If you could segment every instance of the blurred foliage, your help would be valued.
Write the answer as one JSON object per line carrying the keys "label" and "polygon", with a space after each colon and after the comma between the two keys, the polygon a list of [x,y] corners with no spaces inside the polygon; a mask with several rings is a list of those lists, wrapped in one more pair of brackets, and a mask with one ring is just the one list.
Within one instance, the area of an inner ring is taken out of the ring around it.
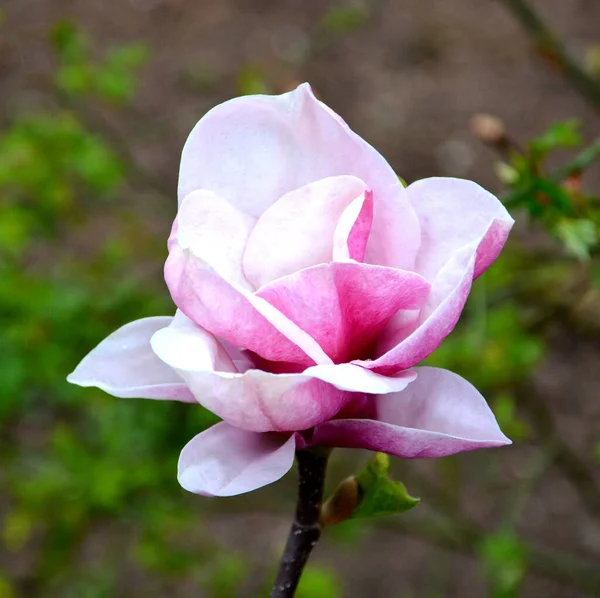
{"label": "blurred foliage", "polygon": [[327,569],[309,564],[305,570],[302,577],[296,594],[297,598],[341,598],[342,594],[340,580],[334,573]]}
{"label": "blurred foliage", "polygon": [[266,78],[261,68],[257,65],[249,64],[240,69],[237,76],[237,88],[240,95],[266,94],[270,93]]}
{"label": "blurred foliage", "polygon": [[[20,583],[38,586],[44,596],[113,597],[117,583],[114,557],[90,570],[79,568],[77,551],[83,538],[105,517],[121,523],[126,534],[134,517],[145,531],[134,553],[137,565],[152,572],[158,565],[162,572],[205,575],[194,583],[208,587],[215,598],[231,596],[233,581],[244,574],[237,558],[214,550],[212,544],[204,548],[203,567],[197,567],[200,548],[176,550],[166,539],[165,529],[184,531],[192,514],[182,507],[182,493],[173,482],[179,448],[191,437],[217,420],[200,407],[155,402],[150,409],[144,401],[119,401],[97,390],[83,390],[65,383],[65,378],[85,353],[117,327],[135,318],[172,312],[172,305],[165,290],[135,271],[134,261],[145,257],[159,262],[163,254],[162,242],[150,237],[131,207],[117,201],[129,167],[102,137],[86,128],[75,110],[62,109],[17,117],[0,136],[0,350],[0,472],[8,508],[0,525],[1,544],[11,553],[38,551],[38,563]],[[140,44],[109,48],[99,62],[92,62],[90,42],[72,23],[60,22],[53,30],[52,41],[57,53],[56,88],[69,97],[122,105],[131,98],[136,86],[134,74],[148,53]],[[0,597],[24,596],[7,573],[0,576]]]}
{"label": "blurred foliage", "polygon": [[[101,598],[128,594],[121,581],[133,570],[149,575],[169,595],[169,583],[184,583],[215,598],[233,598],[254,574],[245,555],[226,551],[203,528],[202,516],[173,481],[178,454],[185,441],[217,420],[200,406],[115,399],[97,390],[69,386],[64,379],[86,352],[120,325],[137,318],[173,311],[167,291],[135,265],[147,260],[158,264],[164,257],[163,240],[154,238],[123,196],[132,165],[97,131],[90,130],[79,110],[89,102],[111,111],[126,108],[138,88],[138,74],[150,55],[147,46],[135,43],[99,49],[73,22],[61,21],[52,28],[50,40],[56,60],[50,87],[59,99],[59,108],[15,116],[0,136],[0,480],[3,489],[0,540],[3,550],[32,563],[25,572],[0,571],[0,598],[43,596]],[[562,168],[551,171],[547,159],[557,150],[578,150],[582,142],[578,122],[570,120],[554,125],[521,148],[512,142],[495,169],[507,189],[506,205],[558,239],[565,254],[554,260],[541,260],[514,240],[491,270],[475,283],[465,313],[456,329],[426,363],[460,372],[487,396],[503,429],[514,440],[527,441],[535,432],[522,417],[516,389],[544,359],[547,343],[538,322],[551,315],[572,279],[576,260],[591,271],[590,282],[600,288],[596,256],[600,218],[598,198],[584,191],[580,175],[600,154],[597,141],[584,149]],[[513,527],[493,531],[477,548],[492,598],[517,597],[528,566],[528,556]],[[329,37],[346,34],[366,24],[371,15],[365,4],[357,2],[330,8],[321,19],[316,34]],[[328,569],[309,565],[297,594],[301,598],[335,598],[342,595],[342,581]],[[263,66],[250,64],[239,70],[236,83],[240,94],[271,92],[273,87]],[[387,462],[376,456],[370,482],[413,506],[404,488],[387,479]],[[349,520],[330,530],[343,549],[365,536],[367,523]],[[196,89],[214,86],[214,72],[196,73]],[[447,459],[439,467],[456,479],[457,460]],[[100,552],[92,558],[79,552],[91,543]],[[594,456],[600,461],[600,440]]]}
{"label": "blurred foliage", "polygon": [[505,202],[508,208],[525,208],[532,220],[541,222],[547,230],[563,243],[566,253],[582,261],[586,261],[597,247],[600,221],[599,197],[583,193],[581,182],[582,173],[600,154],[600,141],[596,141],[562,168],[552,173],[547,166],[547,159],[553,151],[580,147],[583,143],[579,121],[572,119],[551,125],[546,131],[529,141],[523,150],[507,137],[498,140],[506,148],[505,161],[497,163],[496,172],[510,190]]}
{"label": "blurred foliage", "polygon": [[355,2],[344,6],[339,6],[330,8],[321,19],[320,26],[324,32],[339,35],[349,33],[365,24],[370,19],[370,13],[366,4],[359,2]]}
{"label": "blurred foliage", "polygon": [[480,547],[480,553],[484,570],[489,583],[490,591],[489,598],[513,598],[517,596],[527,570],[526,562],[527,558],[527,552],[513,531],[506,530],[501,530],[488,536]]}
{"label": "blurred foliage", "polygon": [[146,46],[138,43],[109,48],[99,60],[94,61],[91,56],[90,40],[73,22],[66,20],[57,23],[51,33],[51,40],[60,61],[55,75],[55,84],[61,91],[74,98],[87,95],[96,94],[106,101],[121,104],[131,99],[135,91],[137,82],[135,75],[139,68],[147,61],[149,53]]}

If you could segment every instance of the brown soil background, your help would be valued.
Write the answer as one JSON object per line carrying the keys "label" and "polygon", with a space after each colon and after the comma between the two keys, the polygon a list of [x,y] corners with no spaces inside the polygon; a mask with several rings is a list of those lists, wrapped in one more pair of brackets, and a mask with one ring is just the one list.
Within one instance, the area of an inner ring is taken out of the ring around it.
{"label": "brown soil background", "polygon": [[[318,21],[334,2],[323,0],[3,0],[8,23],[0,55],[0,123],[15,114],[34,110],[54,102],[41,83],[53,64],[46,45],[47,30],[58,18],[73,18],[103,46],[141,40],[152,48],[152,57],[133,105],[122,113],[106,115],[109,130],[126,140],[136,160],[156,177],[163,189],[175,189],[180,150],[191,127],[208,108],[237,94],[236,78],[243,65],[256,64],[266,71],[275,90],[283,90],[304,79],[310,82],[322,99],[340,113],[351,126],[384,154],[398,173],[409,181],[436,174],[469,177],[498,192],[500,187],[492,171],[493,153],[471,137],[467,124],[471,114],[482,111],[499,115],[515,137],[523,141],[556,121],[570,117],[582,118],[587,137],[600,133],[600,119],[577,93],[533,53],[529,40],[500,3],[492,0],[383,0],[376,4],[371,22],[351,33],[332,40],[301,64],[289,59],[306,51]],[[346,597],[397,598],[440,596],[467,598],[485,596],[485,583],[473,557],[438,548],[422,539],[400,533],[384,521],[353,544],[339,544],[327,536],[315,553],[315,561],[327,564],[343,576]],[[597,435],[597,421],[600,416],[598,344],[559,326],[551,340],[555,348],[537,376],[536,384],[553,407],[565,438],[578,450],[587,451]],[[292,481],[220,505],[199,499],[198,510],[213,512],[210,529],[219,543],[245,551],[259,571],[268,568],[286,533],[294,492]],[[555,471],[543,477],[528,505],[520,529],[524,537],[600,564],[600,523],[587,515],[570,485]],[[516,479],[530,448],[512,447],[497,455],[466,455],[459,463],[466,479],[499,474],[506,484],[498,493],[466,483],[460,501],[475,519],[491,527],[498,523],[511,481]],[[580,58],[589,45],[600,42],[600,2],[596,0],[541,0],[535,3]],[[199,597],[196,589],[180,585],[158,588],[134,573],[123,588],[123,596]],[[585,595],[567,586],[530,574],[522,597],[572,598]],[[132,201],[144,201],[159,236],[167,233],[174,205],[165,206],[133,188]],[[90,538],[87,559],[102,547],[109,526]],[[425,476],[436,472],[434,463],[415,464]],[[427,510],[427,492],[416,487],[413,492],[420,494]],[[336,469],[349,470],[348,463],[335,461]],[[257,588],[248,588],[244,596],[258,595]],[[589,179],[599,182],[598,166]]]}

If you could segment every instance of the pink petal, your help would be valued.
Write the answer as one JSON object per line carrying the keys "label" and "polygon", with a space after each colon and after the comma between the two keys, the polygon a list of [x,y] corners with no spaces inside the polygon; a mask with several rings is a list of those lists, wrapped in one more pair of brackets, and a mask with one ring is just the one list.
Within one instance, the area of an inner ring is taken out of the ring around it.
{"label": "pink petal", "polygon": [[467,180],[451,178],[428,178],[413,183],[407,189],[408,196],[420,222],[422,239],[415,269],[429,280],[433,280],[448,258],[465,246],[474,246],[477,253],[474,272],[475,278],[486,270],[498,256],[508,236],[514,221],[499,200],[493,195],[475,183]]}
{"label": "pink petal", "polygon": [[293,465],[295,450],[295,440],[293,436],[289,437],[275,434],[261,434],[241,430],[222,422],[194,437],[182,450],[178,465],[178,480],[183,488],[193,493],[210,496],[231,496],[248,492],[277,481],[287,473]]}
{"label": "pink petal", "polygon": [[373,203],[372,192],[366,191],[363,195],[356,198],[343,212],[334,232],[333,261],[340,261],[353,260],[363,263],[371,229],[373,217]]}
{"label": "pink petal", "polygon": [[[389,376],[385,376],[352,364],[346,363],[342,364],[319,365],[308,368],[302,374],[306,376],[311,376],[328,383],[341,390],[346,390],[355,393],[384,394],[398,392],[406,387],[416,379],[416,372],[412,370],[406,370]],[[351,400],[357,400],[356,396]]]}
{"label": "pink petal", "polygon": [[239,373],[233,359],[223,344],[209,332],[198,326],[178,309],[175,317],[169,324],[155,331],[149,342],[153,350],[161,362],[168,364],[177,363],[178,368],[183,370],[198,368],[208,371],[216,371],[234,373]]}
{"label": "pink petal", "polygon": [[407,198],[406,190],[399,182],[385,189],[376,189],[367,178],[367,182],[373,190],[374,203],[373,212],[373,221],[365,255],[365,262],[399,269],[414,270],[415,260],[421,241],[420,225],[415,213]]}
{"label": "pink petal", "polygon": [[211,191],[197,190],[185,197],[178,209],[177,224],[172,233],[169,245],[171,251],[174,246],[173,237],[175,237],[180,249],[187,249],[207,262],[220,276],[250,289],[242,267],[242,259],[247,240],[255,223],[255,219],[245,214]]}
{"label": "pink petal", "polygon": [[327,363],[331,361],[313,339],[266,301],[249,292],[242,286],[225,279],[204,260],[188,249],[183,249],[178,245],[173,245],[165,266],[165,279],[175,304],[194,322],[211,333],[237,346],[253,351],[266,359],[274,361],[286,361],[308,365],[316,363]]}
{"label": "pink petal", "polygon": [[127,324],[111,334],[89,353],[67,378],[70,383],[85,387],[95,386],[114,396],[125,398],[143,398],[173,400],[188,402],[196,402],[181,377],[154,354],[150,344],[150,339],[155,332],[167,326],[174,320],[170,317],[152,317],[138,320]]}
{"label": "pink petal", "polygon": [[413,266],[420,240],[419,225],[405,192],[391,167],[379,153],[351,130],[333,111],[315,98],[309,86],[305,83],[292,92],[276,96],[247,96],[226,102],[209,111],[194,128],[185,145],[182,156],[178,194],[181,201],[194,190],[209,189],[248,214],[258,217],[271,205],[286,193],[323,178],[342,175],[352,175],[361,179],[373,190],[375,201],[373,229],[367,253],[369,263],[409,269]]}
{"label": "pink petal", "polygon": [[203,350],[206,332],[191,323],[185,326],[175,324],[156,333],[152,339],[152,346],[157,355],[182,376],[198,401],[233,426],[255,432],[304,430],[329,419],[339,412],[346,404],[364,393],[377,393],[396,392],[406,387],[415,377],[413,372],[402,372],[394,376],[386,377],[350,364],[313,366],[298,374],[274,374],[254,369],[239,373],[235,372],[230,360],[221,355],[219,361],[214,358],[214,354]]}
{"label": "pink petal", "polygon": [[376,414],[370,419],[340,419],[330,421],[316,427],[311,444],[375,450],[404,458],[441,457],[478,448],[492,447],[510,444],[510,440],[500,431],[493,414],[482,396],[472,385],[456,374],[442,369],[425,367],[416,369],[418,378],[402,392],[375,397],[370,410]]}
{"label": "pink petal", "polygon": [[326,178],[309,184],[285,194],[268,208],[259,218],[249,237],[243,260],[244,270],[249,281],[257,288],[273,280],[307,267],[332,261],[335,229],[345,209],[356,199],[363,199],[367,188],[364,182],[354,176],[340,176]]}
{"label": "pink petal", "polygon": [[417,259],[416,269],[432,282],[430,296],[421,311],[411,319],[402,314],[394,316],[379,339],[374,362],[356,362],[369,369],[388,374],[417,364],[435,350],[456,325],[470,291],[472,279],[484,271],[498,255],[514,221],[496,198],[474,183],[457,179],[436,178],[419,181],[408,187],[410,198],[419,216],[423,235],[421,250]]}
{"label": "pink petal", "polygon": [[368,352],[390,318],[399,310],[413,310],[422,306],[429,292],[429,284],[419,275],[401,270],[352,262],[340,262],[315,266],[276,280],[260,289],[256,294],[267,301],[311,336],[335,363],[343,362]]}
{"label": "pink petal", "polygon": [[379,339],[375,354],[377,358],[372,361],[355,361],[354,363],[383,374],[390,374],[413,366],[421,361],[439,347],[444,338],[453,330],[461,314],[471,288],[475,258],[475,252],[469,246],[458,252],[444,265],[433,282],[430,293],[424,306],[413,319],[394,316]]}

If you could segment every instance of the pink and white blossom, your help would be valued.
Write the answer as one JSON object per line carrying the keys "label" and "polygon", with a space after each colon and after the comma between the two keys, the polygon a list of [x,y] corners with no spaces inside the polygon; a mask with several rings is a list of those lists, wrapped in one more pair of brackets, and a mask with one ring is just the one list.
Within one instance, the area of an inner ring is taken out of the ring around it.
{"label": "pink and white blossom", "polygon": [[500,202],[473,181],[449,178],[426,178],[404,188],[385,159],[354,132],[305,85],[280,96],[248,96],[225,102],[207,113],[192,131],[183,150],[179,182],[179,208],[170,239],[164,276],[177,310],[174,317],[146,318],[123,326],[96,347],[68,378],[81,386],[97,386],[118,397],[134,397],[198,402],[224,420],[193,438],[181,452],[178,481],[187,489],[200,494],[225,496],[249,491],[279,479],[292,467],[295,449],[318,445],[371,449],[406,458],[446,456],[462,451],[508,444],[485,400],[473,386],[457,375],[441,369],[415,366],[436,349],[457,323],[474,279],[494,263],[514,222]]}

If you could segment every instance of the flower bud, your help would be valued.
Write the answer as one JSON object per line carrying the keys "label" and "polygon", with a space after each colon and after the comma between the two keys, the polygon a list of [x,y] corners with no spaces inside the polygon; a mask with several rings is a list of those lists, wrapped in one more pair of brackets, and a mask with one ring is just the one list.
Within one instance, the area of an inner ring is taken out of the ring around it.
{"label": "flower bud", "polygon": [[322,527],[336,524],[349,519],[359,502],[359,486],[355,476],[350,476],[341,482],[331,497],[325,503],[322,508],[320,520]]}
{"label": "flower bud", "polygon": [[506,136],[504,124],[499,118],[488,114],[479,113],[472,116],[469,122],[469,127],[472,134],[479,139],[484,142],[491,145],[496,145],[502,142]]}

